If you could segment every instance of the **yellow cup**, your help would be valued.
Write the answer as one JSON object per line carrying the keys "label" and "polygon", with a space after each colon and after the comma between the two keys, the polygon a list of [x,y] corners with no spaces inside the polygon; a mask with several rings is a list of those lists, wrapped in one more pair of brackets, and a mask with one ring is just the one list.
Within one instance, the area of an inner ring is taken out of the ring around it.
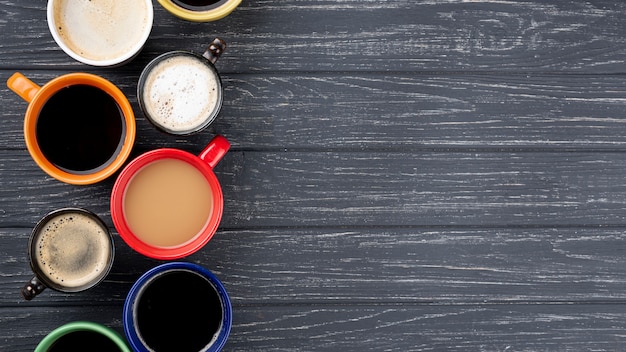
{"label": "yellow cup", "polygon": [[[208,22],[218,20],[230,14],[241,2],[241,0],[221,0],[205,6],[191,5],[187,5],[185,1],[163,0],[158,0],[161,6],[174,15],[182,19],[194,22]],[[192,0],[188,3],[194,3]]]}
{"label": "yellow cup", "polygon": [[[69,184],[82,185],[92,184],[105,179],[115,173],[124,163],[130,154],[134,143],[136,132],[135,118],[131,105],[121,90],[108,80],[96,75],[85,73],[72,73],[59,76],[40,87],[17,71],[7,81],[7,86],[22,98],[29,103],[25,114],[24,127],[24,137],[27,148],[32,158],[41,169],[53,178]],[[95,97],[104,97],[111,109],[106,111],[113,121],[114,128],[101,128],[110,122],[99,123],[95,116],[105,115],[101,112],[101,106],[96,99],[92,100],[88,99],[95,91]],[[79,119],[69,123],[82,127],[70,130],[62,127],[63,132],[58,135],[52,132],[57,125],[64,126],[68,124],[66,115],[79,115]],[[60,101],[64,104],[58,104],[56,113],[47,119],[47,125],[43,126],[42,118],[45,105],[49,110],[54,101]],[[89,164],[84,168],[73,168],[53,160],[59,155],[73,163],[83,160]],[[68,93],[71,87],[81,90],[88,91],[91,95],[72,95]],[[47,143],[60,149],[53,152],[41,148]],[[74,143],[67,141],[75,137],[80,140]],[[108,143],[107,148],[101,147],[101,141]]]}

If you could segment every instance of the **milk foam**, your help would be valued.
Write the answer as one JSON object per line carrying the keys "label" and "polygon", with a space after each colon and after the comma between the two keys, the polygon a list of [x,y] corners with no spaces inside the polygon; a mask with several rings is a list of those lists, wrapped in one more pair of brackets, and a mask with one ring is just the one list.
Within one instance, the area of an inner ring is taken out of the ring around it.
{"label": "milk foam", "polygon": [[142,45],[142,39],[148,29],[148,6],[145,0],[59,0],[55,2],[54,15],[54,20],[58,34],[67,47],[78,55],[91,60],[101,61],[114,59],[137,50],[137,46]]}
{"label": "milk foam", "polygon": [[155,123],[170,131],[181,132],[192,130],[202,125],[211,115],[218,105],[219,95],[218,76],[197,57],[185,55],[180,55],[168,58],[160,62],[149,72],[145,82],[142,97],[145,110]]}
{"label": "milk foam", "polygon": [[77,288],[93,282],[106,273],[111,253],[111,242],[107,231],[98,223],[86,215],[78,213],[60,214],[53,218],[40,230],[34,255],[36,262],[41,271],[51,281],[65,287]]}

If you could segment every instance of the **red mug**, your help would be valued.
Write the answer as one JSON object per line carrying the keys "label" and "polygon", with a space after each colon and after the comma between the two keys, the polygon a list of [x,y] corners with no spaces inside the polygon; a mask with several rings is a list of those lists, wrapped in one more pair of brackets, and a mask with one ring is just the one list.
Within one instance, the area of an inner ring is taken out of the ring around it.
{"label": "red mug", "polygon": [[178,149],[164,148],[149,151],[134,159],[122,170],[113,187],[110,206],[112,219],[115,227],[122,238],[132,249],[148,257],[163,260],[170,260],[185,257],[201,249],[212,237],[218,228],[223,212],[223,198],[221,187],[213,169],[230,148],[230,144],[223,136],[216,136],[198,156]]}

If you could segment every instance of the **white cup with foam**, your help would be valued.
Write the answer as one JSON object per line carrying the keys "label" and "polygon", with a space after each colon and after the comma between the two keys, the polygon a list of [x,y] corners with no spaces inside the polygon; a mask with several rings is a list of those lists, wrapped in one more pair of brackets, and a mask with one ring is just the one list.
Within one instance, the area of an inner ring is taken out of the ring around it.
{"label": "white cup with foam", "polygon": [[201,131],[210,125],[216,118],[221,109],[223,98],[222,83],[218,72],[214,65],[226,47],[226,43],[217,37],[202,55],[187,51],[174,51],[165,53],[152,60],[142,71],[137,88],[137,95],[140,106],[146,118],[158,129],[166,133],[176,135],[188,135]]}
{"label": "white cup with foam", "polygon": [[94,66],[120,66],[130,61],[141,51],[151,32],[154,14],[152,0],[49,0],[47,6],[47,20],[49,29],[55,41],[64,52],[77,61]]}

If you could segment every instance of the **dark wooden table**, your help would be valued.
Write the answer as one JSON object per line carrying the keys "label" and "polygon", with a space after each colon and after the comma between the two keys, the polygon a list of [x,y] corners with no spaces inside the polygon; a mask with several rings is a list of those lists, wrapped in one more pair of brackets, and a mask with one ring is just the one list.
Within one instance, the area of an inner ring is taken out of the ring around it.
{"label": "dark wooden table", "polygon": [[[615,351],[626,349],[626,7],[623,1],[317,0],[246,0],[235,12],[220,21],[201,24],[185,22],[170,15],[155,2],[155,26],[145,48],[132,63],[116,69],[93,68],[73,61],[57,47],[47,29],[44,0],[0,0],[0,78],[4,81],[17,70],[41,84],[61,74],[77,71],[96,73],[120,86],[136,109],[138,132],[134,155],[166,145],[198,153],[215,134],[225,135],[234,146],[215,170],[225,195],[225,214],[215,238],[199,252],[185,259],[215,271],[231,294],[235,322],[226,351]],[[46,176],[29,157],[21,130],[26,104],[3,85],[0,101],[2,117],[0,132],[0,351],[31,351],[50,330],[68,321],[91,320],[122,331],[121,310],[128,289],[143,272],[160,263],[143,257],[129,249],[114,230],[117,254],[113,270],[104,283],[89,291],[71,295],[48,290],[30,303],[22,300],[18,291],[31,275],[26,254],[27,237],[37,220],[51,210],[67,206],[85,207],[99,214],[112,228],[108,202],[114,177],[93,186],[68,186]],[[200,51],[217,35],[230,45],[217,64],[225,85],[225,105],[218,119],[209,129],[192,137],[174,138],[156,131],[140,113],[135,91],[140,69],[158,54],[177,49]]]}

